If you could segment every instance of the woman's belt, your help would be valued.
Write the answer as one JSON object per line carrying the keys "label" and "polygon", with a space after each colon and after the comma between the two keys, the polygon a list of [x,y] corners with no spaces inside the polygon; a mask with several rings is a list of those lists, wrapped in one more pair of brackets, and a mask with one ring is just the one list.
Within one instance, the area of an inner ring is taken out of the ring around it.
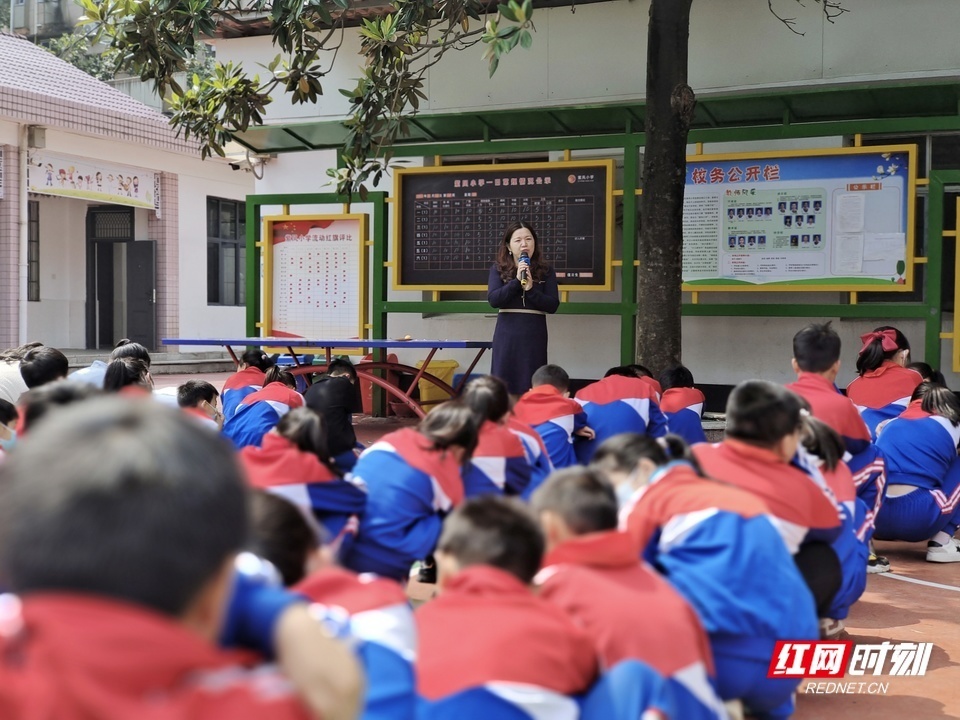
{"label": "woman's belt", "polygon": [[544,311],[535,310],[531,309],[501,309],[497,312],[502,313],[520,313],[540,315],[547,315]]}

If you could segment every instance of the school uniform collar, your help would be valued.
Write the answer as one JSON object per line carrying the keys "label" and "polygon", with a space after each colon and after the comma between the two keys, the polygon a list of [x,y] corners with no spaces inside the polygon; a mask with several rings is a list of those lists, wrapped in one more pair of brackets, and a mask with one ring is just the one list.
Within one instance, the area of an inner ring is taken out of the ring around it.
{"label": "school uniform collar", "polygon": [[774,462],[787,465],[782,458],[772,450],[756,446],[734,438],[725,438],[720,445],[721,448],[725,448],[735,454],[746,458],[750,460],[761,461],[767,463]]}
{"label": "school uniform collar", "polygon": [[880,377],[889,371],[894,368],[902,369],[902,366],[890,360],[884,360],[879,367],[873,370],[868,370],[860,376],[865,378],[870,377]]}
{"label": "school uniform collar", "polygon": [[639,548],[633,538],[625,532],[615,531],[602,531],[584,535],[562,542],[547,553],[542,566],[546,568],[554,565],[569,564],[600,568],[616,568],[632,566],[638,564]]}
{"label": "school uniform collar", "polygon": [[813,386],[831,390],[836,393],[841,393],[835,383],[829,380],[819,373],[801,371],[798,375],[795,385],[802,387],[809,386]]}
{"label": "school uniform collar", "polygon": [[482,598],[494,598],[506,595],[524,595],[533,597],[530,588],[511,573],[489,565],[474,565],[461,570],[443,586],[441,596],[452,596]]}

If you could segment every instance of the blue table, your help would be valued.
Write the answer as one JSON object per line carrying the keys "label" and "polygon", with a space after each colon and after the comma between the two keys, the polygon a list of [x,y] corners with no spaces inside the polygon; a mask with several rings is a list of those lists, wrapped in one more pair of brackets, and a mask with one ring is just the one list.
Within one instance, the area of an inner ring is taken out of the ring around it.
{"label": "blue table", "polygon": [[[419,380],[426,380],[451,396],[457,395],[486,350],[492,348],[492,341],[401,339],[382,340],[362,339],[310,339],[283,337],[243,337],[239,338],[166,338],[161,341],[163,345],[192,346],[224,346],[235,363],[239,366],[239,360],[234,350],[234,346],[277,347],[285,348],[294,360],[293,374],[309,376],[324,371],[335,350],[376,350],[376,361],[355,365],[358,376],[381,388],[409,408],[419,417],[425,417],[423,406],[437,401],[422,402],[410,396],[412,389],[418,387]],[[426,371],[436,351],[443,349],[476,349],[477,353],[455,388]],[[430,350],[420,368],[388,360],[387,351],[393,349],[409,349],[414,348]],[[308,349],[325,350],[325,361],[324,365],[306,365],[299,363],[297,349]],[[414,375],[408,390],[402,389],[399,384],[391,379],[391,374],[398,379],[400,375]]]}

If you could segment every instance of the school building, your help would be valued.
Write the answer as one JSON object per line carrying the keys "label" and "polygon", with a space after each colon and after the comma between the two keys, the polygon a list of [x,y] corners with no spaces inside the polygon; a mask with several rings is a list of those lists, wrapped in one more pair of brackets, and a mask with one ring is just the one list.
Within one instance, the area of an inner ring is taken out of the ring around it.
{"label": "school building", "polygon": [[206,333],[213,327],[243,324],[243,200],[253,187],[251,174],[233,171],[225,161],[201,161],[196,146],[177,137],[164,115],[99,81],[17,35],[0,34],[0,349],[35,340],[64,349],[110,348],[122,337],[133,338],[152,350],[160,349],[160,339],[183,333]]}
{"label": "school building", "polygon": [[[846,344],[839,384],[852,380],[859,335],[880,324],[897,324],[913,343],[913,358],[939,366],[955,384],[953,324],[958,199],[960,195],[960,60],[952,30],[960,24],[960,6],[948,0],[843,0],[848,12],[829,23],[818,3],[773,2],[775,11],[796,19],[794,34],[758,0],[731,0],[722,3],[694,2],[691,16],[689,82],[699,96],[688,154],[725,159],[701,162],[699,179],[708,186],[716,170],[729,182],[737,157],[795,160],[852,147],[911,146],[908,171],[899,191],[877,206],[849,197],[864,189],[857,182],[826,189],[819,202],[830,203],[832,229],[821,231],[812,208],[784,232],[778,263],[814,269],[806,288],[747,289],[707,283],[685,293],[683,359],[700,383],[728,384],[748,376],[790,381],[790,338],[807,321],[832,319]],[[612,288],[565,294],[559,314],[549,319],[550,358],[576,377],[596,377],[604,368],[631,360],[634,343],[635,278],[638,191],[641,185],[648,1],[616,0],[536,9],[534,47],[507,55],[491,80],[479,47],[448,55],[425,73],[428,98],[412,123],[412,137],[397,149],[395,167],[610,159],[615,169]],[[360,38],[349,30],[319,104],[294,106],[281,96],[268,109],[268,127],[251,129],[238,139],[257,155],[273,156],[247,205],[253,220],[282,213],[341,212],[325,170],[336,166],[348,102],[335,89],[354,87]],[[350,208],[371,218],[370,282],[362,287],[371,306],[366,331],[393,337],[489,339],[496,319],[480,291],[395,287],[397,203],[389,177],[376,188],[383,196]],[[252,29],[247,36],[218,39],[217,58],[246,64],[266,63],[276,54],[269,38]],[[766,235],[733,229],[731,246],[718,248],[722,263],[730,250],[735,264],[766,245]],[[880,283],[834,282],[837,275],[867,274],[870,266],[889,276]],[[876,189],[890,186],[893,162],[877,168]],[[874,226],[875,219],[889,212],[898,220],[892,228]],[[821,259],[792,263],[790,253],[805,251]],[[257,308],[248,307],[247,332],[256,332]],[[776,201],[765,202],[780,221]],[[697,226],[688,222],[687,235],[696,236]],[[796,222],[813,232],[793,232]],[[822,253],[829,232],[832,249]]]}

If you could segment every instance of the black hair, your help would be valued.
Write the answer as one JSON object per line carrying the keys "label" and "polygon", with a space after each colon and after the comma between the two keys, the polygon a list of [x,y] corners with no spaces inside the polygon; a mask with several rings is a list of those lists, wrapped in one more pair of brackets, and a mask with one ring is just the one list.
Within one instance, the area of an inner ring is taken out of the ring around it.
{"label": "black hair", "polygon": [[845,454],[845,444],[841,436],[824,422],[804,412],[802,419],[802,427],[801,442],[805,449],[822,459],[825,467],[830,470],[834,470]]}
{"label": "black hair", "polygon": [[358,375],[353,363],[346,359],[342,358],[333,358],[327,367],[326,374],[332,377],[339,377],[348,376],[354,382],[358,380]]}
{"label": "black hair", "polygon": [[632,366],[616,366],[607,370],[604,375],[604,378],[614,376],[621,376],[636,379],[640,377],[646,377],[643,375],[638,375]]}
{"label": "black hair", "polygon": [[501,279],[506,283],[516,276],[517,268],[517,263],[510,253],[510,242],[513,235],[517,230],[526,229],[531,233],[535,243],[533,252],[529,259],[530,274],[534,281],[541,281],[545,280],[549,271],[549,265],[544,259],[544,252],[536,232],[532,224],[524,220],[520,220],[511,223],[506,227],[502,240],[498,247],[496,262]]}
{"label": "black hair", "polygon": [[613,487],[597,469],[576,466],[564,469],[550,475],[534,493],[530,504],[538,516],[545,511],[550,511],[558,515],[575,535],[614,530],[618,527],[618,501]]}
{"label": "black hair", "polygon": [[53,381],[67,377],[69,369],[69,362],[66,356],[58,349],[46,346],[38,346],[27,350],[23,355],[20,361],[20,372],[23,380],[28,388],[34,388]]}
{"label": "black hair", "polygon": [[3,350],[0,354],[0,360],[15,361],[22,360],[25,354],[31,350],[36,348],[43,347],[43,343],[38,341],[32,341],[20,346]]}
{"label": "black hair", "polygon": [[914,391],[910,401],[921,400],[921,409],[925,412],[943,417],[950,421],[955,426],[960,425],[960,403],[955,394],[946,387],[928,382],[922,382]]}
{"label": "black hair", "polygon": [[251,543],[253,552],[272,563],[280,573],[285,586],[291,586],[301,581],[305,575],[305,567],[309,555],[320,547],[320,541],[315,528],[310,525],[303,511],[285,498],[263,490],[254,490],[251,494]]}
{"label": "black hair", "polygon": [[117,397],[103,397],[68,407],[39,424],[0,467],[0,581],[14,593],[65,592],[88,594],[137,604],[169,616],[180,617],[233,553],[241,550],[247,531],[246,493],[233,447],[214,432],[198,426],[180,412],[157,403],[133,403]]}
{"label": "black hair", "polygon": [[659,382],[663,391],[674,388],[694,388],[694,378],[692,372],[686,367],[682,365],[675,365],[664,370],[659,377]]}
{"label": "black hair", "polygon": [[673,460],[683,460],[692,465],[698,474],[703,473],[689,446],[680,436],[669,434],[658,441],[648,436],[637,433],[622,433],[607,439],[599,446],[593,456],[590,467],[601,472],[612,470],[629,473],[633,471],[641,459],[649,460],[659,467]]}
{"label": "black hair", "polygon": [[476,379],[469,382],[463,392],[461,398],[471,409],[476,415],[480,424],[484,421],[498,422],[509,412],[510,406],[508,390],[503,381],[491,375],[487,375]]}
{"label": "black hair", "polygon": [[551,364],[547,364],[542,366],[535,371],[532,377],[531,382],[532,387],[537,387],[543,385],[549,385],[557,389],[562,393],[569,391],[569,376],[563,368],[557,365]]}
{"label": "black hair", "polygon": [[292,409],[281,417],[275,428],[278,434],[294,443],[301,451],[315,455],[326,467],[336,474],[341,475],[332,465],[327,438],[325,423],[323,416],[311,408],[305,406]]}
{"label": "black hair", "polygon": [[635,377],[648,377],[653,378],[654,374],[650,369],[643,365],[638,363],[633,363],[624,366],[632,371]]}
{"label": "black hair", "polygon": [[478,436],[478,422],[472,410],[462,400],[450,400],[434,408],[420,423],[418,428],[420,433],[432,442],[434,449],[442,450],[454,446],[463,448],[465,452],[463,459],[464,463],[471,458],[477,444]]}
{"label": "black hair", "polygon": [[177,399],[179,407],[188,408],[196,408],[203,401],[213,404],[219,395],[219,393],[213,385],[205,380],[187,380],[177,388]]}
{"label": "black hair", "polygon": [[946,383],[944,375],[940,371],[933,368],[927,362],[917,361],[908,364],[906,367],[919,373],[924,381],[939,385],[946,387]]}
{"label": "black hair", "polygon": [[868,372],[879,368],[884,361],[892,359],[895,354],[903,350],[910,350],[909,342],[903,333],[893,326],[882,326],[875,328],[872,332],[894,331],[897,348],[890,351],[884,351],[882,347],[882,340],[878,338],[871,341],[865,348],[861,349],[856,362],[856,367],[859,375],[863,375]]}
{"label": "black hair", "polygon": [[139,343],[124,338],[119,341],[112,352],[110,358],[112,360],[122,358],[135,358],[144,362],[149,370],[152,363],[149,352],[146,347]]}
{"label": "black hair", "polygon": [[825,372],[835,365],[841,356],[841,340],[838,334],[831,326],[831,321],[823,324],[816,323],[808,325],[795,334],[793,338],[793,356],[800,370],[805,372],[820,373]]}
{"label": "black hair", "polygon": [[773,447],[782,439],[801,427],[801,417],[802,403],[797,395],[783,387],[767,381],[759,380],[748,380],[737,385],[729,396],[726,408],[726,436],[766,448]]}
{"label": "black hair", "polygon": [[38,421],[50,413],[54,408],[61,407],[102,395],[102,390],[88,383],[65,380],[59,380],[28,391],[22,395],[19,401],[21,409],[21,430],[25,432],[32,430]]}
{"label": "black hair", "polygon": [[519,502],[505,497],[487,495],[469,499],[447,518],[437,546],[438,551],[451,555],[462,568],[477,565],[489,565],[510,573],[525,584],[531,583],[541,564],[545,546],[543,534],[529,510]]}
{"label": "black hair", "polygon": [[270,368],[275,365],[275,361],[260,348],[252,348],[245,351],[241,357],[240,362],[246,366],[251,367],[255,367],[265,372]]}
{"label": "black hair", "polygon": [[110,392],[115,392],[125,387],[133,385],[148,387],[146,378],[149,373],[149,366],[138,358],[128,356],[111,360],[108,364],[104,377],[103,390]]}
{"label": "black hair", "polygon": [[294,376],[290,371],[286,370],[279,366],[274,365],[266,371],[264,380],[262,386],[265,387],[274,382],[279,382],[292,389],[296,389],[296,380]]}
{"label": "black hair", "polygon": [[19,415],[16,406],[12,403],[4,399],[0,399],[0,424],[6,425],[18,419]]}

